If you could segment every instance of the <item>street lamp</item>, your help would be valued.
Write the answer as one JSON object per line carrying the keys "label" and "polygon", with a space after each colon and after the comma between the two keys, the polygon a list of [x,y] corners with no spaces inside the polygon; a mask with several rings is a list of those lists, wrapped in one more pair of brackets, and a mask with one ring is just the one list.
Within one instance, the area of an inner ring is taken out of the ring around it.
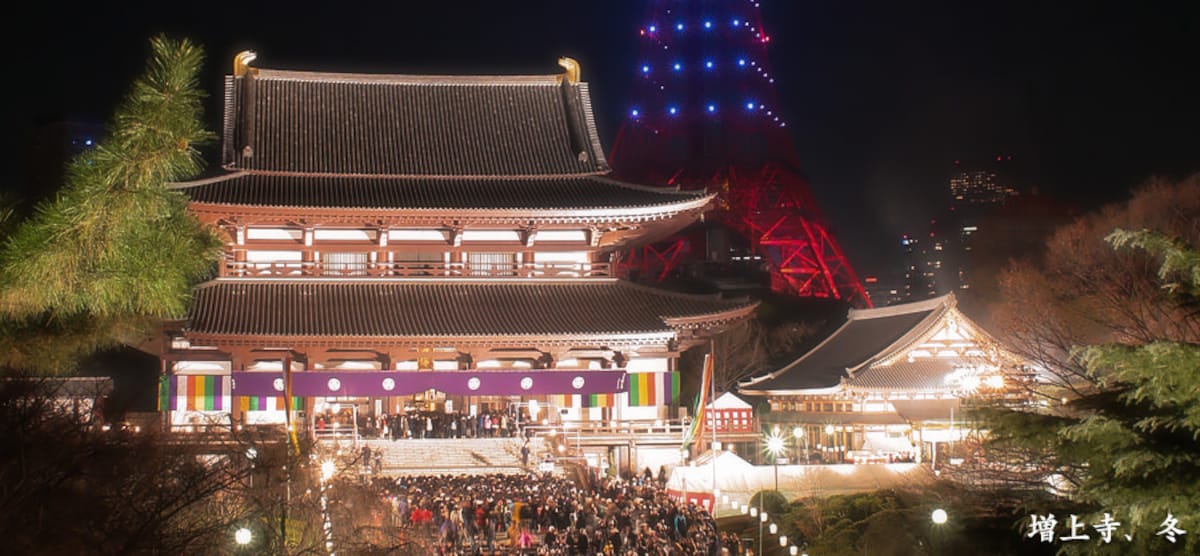
{"label": "street lamp", "polygon": [[[760,555],[764,554],[763,539],[763,524],[768,521],[768,514],[764,511],[760,511],[759,515],[760,519],[759,524],[759,535],[758,550]],[[760,491],[760,507],[762,507],[763,497]]]}
{"label": "street lamp", "polygon": [[933,524],[931,527],[931,542],[934,554],[941,554],[940,545],[940,533],[941,526],[947,523],[948,519],[948,514],[943,508],[936,508],[931,514],[931,520]]}
{"label": "street lamp", "polygon": [[779,435],[778,428],[774,433],[766,439],[766,451],[772,455],[773,463],[775,470],[775,490],[778,491],[778,459],[785,449],[785,442],[782,436]]}

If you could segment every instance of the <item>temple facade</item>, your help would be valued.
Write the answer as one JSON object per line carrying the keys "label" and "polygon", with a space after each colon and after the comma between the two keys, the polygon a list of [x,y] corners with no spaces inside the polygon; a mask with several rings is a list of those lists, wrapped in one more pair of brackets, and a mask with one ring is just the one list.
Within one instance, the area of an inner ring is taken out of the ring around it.
{"label": "temple facade", "polygon": [[964,406],[977,399],[997,399],[1022,403],[1032,375],[1028,366],[959,311],[953,293],[929,300],[875,309],[850,310],[846,322],[814,348],[778,371],[740,383],[739,394],[769,400],[770,412],[759,417],[764,425],[787,439],[790,451],[799,462],[852,462],[927,461],[975,432],[964,417]]}
{"label": "temple facade", "polygon": [[221,175],[176,185],[189,199],[189,211],[224,234],[225,247],[217,278],[196,287],[191,315],[169,328],[160,389],[167,420],[176,430],[195,430],[210,424],[282,424],[290,420],[322,429],[330,412],[374,419],[411,411],[465,415],[521,407],[520,418],[542,423],[669,419],[676,416],[680,382],[679,353],[753,313],[754,303],[660,291],[616,279],[612,253],[636,243],[664,238],[700,217],[714,195],[624,183],[612,177],[594,125],[588,89],[574,60],[560,59],[565,73],[531,76],[434,76],[339,74],[252,68],[253,53],[242,53],[226,81]]}

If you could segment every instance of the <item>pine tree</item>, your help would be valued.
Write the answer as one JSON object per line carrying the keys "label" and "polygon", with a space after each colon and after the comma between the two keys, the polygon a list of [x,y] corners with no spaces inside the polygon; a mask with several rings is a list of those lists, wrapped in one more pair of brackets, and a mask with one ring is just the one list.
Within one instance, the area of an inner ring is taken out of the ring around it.
{"label": "pine tree", "polygon": [[217,236],[186,212],[186,198],[167,184],[196,176],[203,166],[198,147],[215,138],[201,123],[203,92],[197,84],[204,52],[190,41],[161,38],[151,40],[152,56],[147,68],[113,116],[106,139],[68,164],[66,182],[55,198],[40,205],[29,219],[17,223],[0,250],[0,365],[57,372],[68,369],[76,357],[102,347],[145,340],[158,319],[182,317],[186,309],[191,287],[210,273],[221,247]]}
{"label": "pine tree", "polygon": [[[1200,343],[1165,338],[1138,343],[1114,343],[1080,347],[1076,353],[1092,382],[1100,387],[1069,401],[1058,414],[993,411],[985,413],[993,447],[1043,455],[1056,473],[1070,483],[1064,490],[1070,500],[1094,510],[1079,520],[1091,524],[1100,521],[1106,512],[1122,524],[1111,544],[1100,544],[1097,532],[1087,527],[1091,541],[1062,544],[1067,553],[1173,554],[1193,553],[1200,543],[1192,538],[1200,532]],[[1200,296],[1200,251],[1180,240],[1147,230],[1132,232],[1118,229],[1106,238],[1115,249],[1139,249],[1161,261],[1158,276],[1176,304],[1193,309],[1184,313],[1188,319],[1200,318],[1194,307]],[[1177,520],[1174,527],[1188,532],[1169,542],[1161,532],[1169,518]],[[1067,516],[1059,515],[1060,527]]]}

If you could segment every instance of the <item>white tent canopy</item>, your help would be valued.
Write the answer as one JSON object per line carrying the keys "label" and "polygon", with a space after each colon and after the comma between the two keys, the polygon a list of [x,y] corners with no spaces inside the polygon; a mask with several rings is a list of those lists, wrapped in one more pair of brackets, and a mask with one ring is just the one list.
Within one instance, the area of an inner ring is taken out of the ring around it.
{"label": "white tent canopy", "polygon": [[[753,466],[732,452],[722,451],[716,458],[715,486],[720,492],[716,505],[716,515],[726,515],[736,512],[731,503],[735,501],[745,505],[756,492],[774,489],[777,477],[779,489],[789,500],[807,496],[824,496],[876,490],[883,488],[897,488],[927,485],[934,478],[928,468],[916,463],[807,465]],[[714,471],[711,456],[707,454],[693,466],[676,466],[668,479],[667,488],[669,494],[711,508],[713,503]]]}
{"label": "white tent canopy", "polygon": [[[711,452],[700,459],[695,466],[677,466],[672,472],[668,480],[667,487],[668,491],[712,493],[714,476],[713,462]],[[746,480],[754,471],[754,466],[730,451],[721,451],[716,459],[716,475],[717,487],[726,492],[737,491],[748,491],[752,484]]]}
{"label": "white tent canopy", "polygon": [[752,409],[752,406],[731,392],[726,392],[717,398],[707,406],[710,409],[724,410],[733,409]]}

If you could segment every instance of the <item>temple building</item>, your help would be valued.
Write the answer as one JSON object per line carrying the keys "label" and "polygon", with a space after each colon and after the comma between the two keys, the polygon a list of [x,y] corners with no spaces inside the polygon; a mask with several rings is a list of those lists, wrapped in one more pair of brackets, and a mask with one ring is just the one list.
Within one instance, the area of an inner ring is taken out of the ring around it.
{"label": "temple building", "polygon": [[471,413],[521,406],[526,419],[560,421],[656,420],[676,417],[679,392],[678,354],[754,312],[755,303],[656,290],[616,279],[611,254],[630,245],[663,238],[697,220],[715,195],[625,183],[613,178],[594,125],[588,89],[574,60],[560,59],[565,73],[530,76],[436,76],[341,74],[252,68],[253,53],[242,53],[226,81],[220,176],[175,185],[189,198],[190,212],[225,235],[224,258],[216,278],[195,288],[191,315],[168,331],[161,390],[170,425],[183,431],[211,424],[283,424],[288,417],[307,423],[330,409],[377,417],[412,410]]}
{"label": "temple building", "polygon": [[765,427],[778,427],[793,442],[799,460],[813,462],[877,462],[932,459],[950,443],[962,441],[972,432],[963,415],[964,405],[981,398],[1023,401],[1026,382],[1031,379],[1029,367],[959,311],[953,293],[929,300],[874,309],[850,310],[846,321],[812,350],[775,372],[740,383],[739,394],[768,399],[771,413],[759,417]]}

